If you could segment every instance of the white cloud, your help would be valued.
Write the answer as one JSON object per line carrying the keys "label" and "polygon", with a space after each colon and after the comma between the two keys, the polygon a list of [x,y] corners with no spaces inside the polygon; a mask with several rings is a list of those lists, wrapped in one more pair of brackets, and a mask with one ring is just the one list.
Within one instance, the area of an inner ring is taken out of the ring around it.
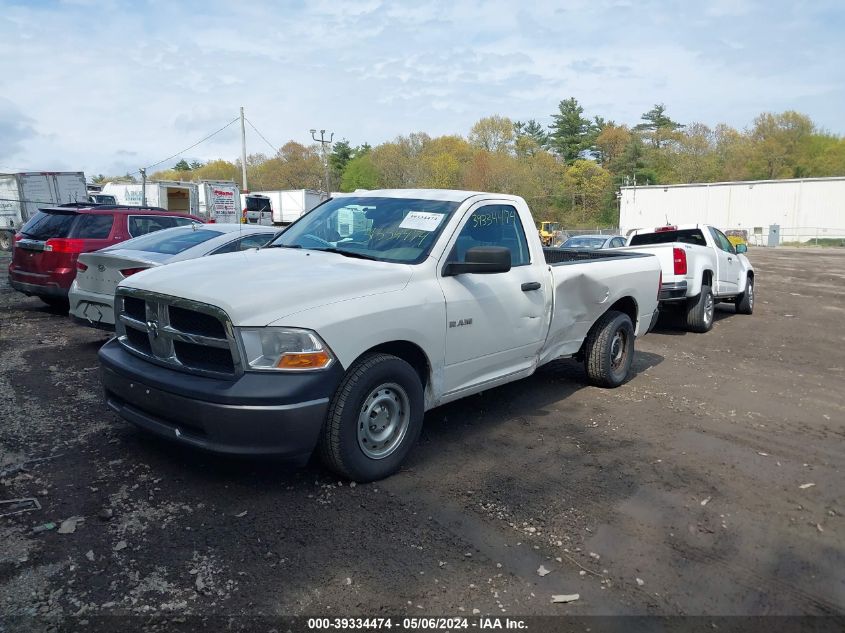
{"label": "white cloud", "polygon": [[[302,5],[267,1],[228,3],[218,0],[197,5],[157,1],[130,5],[72,2],[60,6],[9,5],[0,14],[0,58],[16,62],[0,81],[0,142],[7,137],[2,160],[33,169],[70,168],[96,172],[132,171],[187,147],[238,115],[238,106],[273,144],[310,141],[309,128],[327,128],[355,143],[376,143],[410,131],[465,134],[476,119],[493,113],[548,121],[559,100],[575,95],[590,114],[633,124],[654,102],[665,102],[673,119],[745,126],[759,111],[801,108],[833,132],[844,132],[841,120],[844,46],[829,15],[844,13],[836,3],[792,4],[717,1],[701,6],[679,0],[538,2],[520,7],[507,0],[454,0],[423,3],[319,0]],[[189,152],[194,158],[238,157],[239,132],[235,126]],[[249,152],[267,152],[267,145],[248,128]]]}

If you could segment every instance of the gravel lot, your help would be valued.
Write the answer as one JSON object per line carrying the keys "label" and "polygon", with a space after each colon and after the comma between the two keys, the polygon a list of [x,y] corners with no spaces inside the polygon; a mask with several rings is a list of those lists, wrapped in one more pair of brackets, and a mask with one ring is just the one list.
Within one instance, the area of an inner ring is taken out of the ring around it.
{"label": "gravel lot", "polygon": [[[0,274],[0,472],[29,459],[49,458],[0,477],[0,498],[37,497],[42,509],[0,519],[0,613],[54,615],[119,613],[296,615],[761,614],[842,614],[845,610],[845,292],[845,250],[754,250],[749,254],[758,271],[756,314],[735,316],[732,306],[720,306],[713,332],[688,335],[663,317],[656,332],[639,341],[633,379],[615,391],[587,387],[580,364],[558,362],[531,378],[428,412],[421,441],[403,472],[381,483],[354,486],[339,482],[316,464],[297,471],[276,463],[217,458],[147,438],[112,415],[101,402],[96,351],[108,336],[79,326],[35,300],[13,292]],[[576,603],[551,604],[552,594],[581,594]],[[64,522],[64,528],[33,532],[38,525]]]}

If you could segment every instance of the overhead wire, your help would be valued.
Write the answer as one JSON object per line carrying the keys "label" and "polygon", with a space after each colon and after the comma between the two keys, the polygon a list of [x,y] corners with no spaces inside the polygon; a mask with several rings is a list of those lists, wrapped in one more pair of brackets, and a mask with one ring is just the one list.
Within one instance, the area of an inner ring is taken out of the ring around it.
{"label": "overhead wire", "polygon": [[279,149],[270,142],[257,128],[247,117],[244,117],[246,121],[258,135],[273,151],[274,155],[278,153]]}

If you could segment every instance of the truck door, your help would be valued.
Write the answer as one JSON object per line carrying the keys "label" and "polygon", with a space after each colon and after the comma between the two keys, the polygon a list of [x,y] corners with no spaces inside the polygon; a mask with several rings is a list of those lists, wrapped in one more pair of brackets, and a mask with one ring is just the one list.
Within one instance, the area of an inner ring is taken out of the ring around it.
{"label": "truck door", "polygon": [[720,295],[726,295],[735,294],[738,290],[738,277],[739,263],[733,247],[725,235],[720,231],[714,227],[710,227],[710,233],[715,243],[718,260],[717,285],[715,290],[715,294]]}
{"label": "truck door", "polygon": [[[483,201],[468,211],[440,266],[440,283],[445,296],[447,314],[444,389],[447,394],[531,368],[546,334],[545,309],[548,288],[545,262],[532,262],[524,227],[516,208],[510,204],[493,204]],[[452,261],[462,262],[468,249],[475,246],[504,246],[510,249],[512,266],[510,272],[495,274],[466,274],[442,277],[444,263]]]}

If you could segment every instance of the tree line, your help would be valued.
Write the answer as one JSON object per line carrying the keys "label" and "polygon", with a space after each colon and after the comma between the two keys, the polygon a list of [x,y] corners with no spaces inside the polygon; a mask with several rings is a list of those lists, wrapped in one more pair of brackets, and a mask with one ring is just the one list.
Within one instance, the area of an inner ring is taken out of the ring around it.
{"label": "tree line", "polygon": [[[368,144],[353,147],[347,140],[337,141],[327,155],[330,190],[349,191],[378,188],[442,188],[490,191],[522,195],[531,206],[537,219],[558,221],[568,226],[616,225],[618,211],[616,193],[620,186],[832,176],[845,176],[845,138],[821,130],[808,116],[794,111],[760,114],[747,129],[739,130],[722,123],[713,127],[697,122],[682,124],[672,119],[663,104],[657,104],[632,125],[607,120],[597,115],[589,116],[574,97],[561,101],[547,126],[534,119],[522,121],[498,115],[484,117],[473,125],[466,137],[455,135],[433,137],[423,132],[407,134],[372,147]],[[254,154],[247,156],[247,177],[250,190],[325,189],[325,163],[318,146],[289,141],[273,156]],[[177,180],[223,179],[241,182],[241,163],[222,160],[200,163],[181,160],[171,169],[154,173],[150,178]]]}

